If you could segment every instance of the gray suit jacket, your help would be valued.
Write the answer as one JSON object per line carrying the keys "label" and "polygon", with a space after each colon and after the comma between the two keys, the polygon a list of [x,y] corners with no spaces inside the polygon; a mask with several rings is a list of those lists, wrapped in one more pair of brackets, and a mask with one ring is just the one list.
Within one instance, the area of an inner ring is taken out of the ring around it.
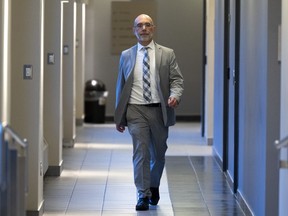
{"label": "gray suit jacket", "polygon": [[[174,108],[168,107],[168,98],[171,96],[175,97],[179,103],[184,89],[184,82],[183,77],[177,63],[175,55],[173,50],[169,48],[159,45],[155,43],[155,50],[156,72],[156,81],[162,109],[163,117],[164,122],[165,126],[170,126],[175,124],[175,113]],[[118,76],[116,88],[116,106],[114,120],[117,125],[127,126],[126,115],[127,106],[129,101],[133,82],[133,70],[135,65],[137,50],[137,45],[136,45],[122,52],[120,59],[119,66]]]}

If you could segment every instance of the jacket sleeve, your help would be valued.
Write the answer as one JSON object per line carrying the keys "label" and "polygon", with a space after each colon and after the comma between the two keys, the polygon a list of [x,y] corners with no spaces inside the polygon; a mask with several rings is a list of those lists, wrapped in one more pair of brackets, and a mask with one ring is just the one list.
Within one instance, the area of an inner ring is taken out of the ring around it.
{"label": "jacket sleeve", "polygon": [[184,90],[184,81],[183,76],[178,65],[174,51],[173,50],[171,54],[170,65],[170,72],[169,76],[170,92],[170,97],[172,97],[176,98],[179,103]]}
{"label": "jacket sleeve", "polygon": [[116,85],[116,100],[115,107],[117,107],[119,103],[120,98],[125,84],[125,79],[123,71],[123,52],[120,57],[120,60],[118,70],[118,75]]}

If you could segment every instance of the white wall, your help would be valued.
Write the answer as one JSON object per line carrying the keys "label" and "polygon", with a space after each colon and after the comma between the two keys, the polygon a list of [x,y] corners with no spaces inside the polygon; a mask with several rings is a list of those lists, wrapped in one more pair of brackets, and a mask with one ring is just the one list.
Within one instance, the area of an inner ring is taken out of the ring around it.
{"label": "white wall", "polygon": [[[62,71],[62,31],[63,33],[62,4],[60,0],[50,0],[45,2],[45,37],[44,50],[45,54],[44,73],[44,106],[43,115],[45,144],[44,153],[44,165],[45,171],[50,165],[49,174],[52,175],[51,170],[58,169],[57,173],[61,173],[59,172],[62,162],[62,150],[63,128],[63,107],[62,103],[63,97],[63,89],[62,82],[63,84]],[[55,59],[54,63],[48,64],[48,53],[54,54]]]}
{"label": "white wall", "polygon": [[76,110],[76,125],[82,125],[83,121],[84,113],[84,95],[83,91],[84,87],[85,63],[85,27],[86,5],[78,2],[77,7],[77,14],[76,35],[76,70],[75,74],[76,78]]}
{"label": "white wall", "polygon": [[0,66],[1,64],[0,73],[0,122],[3,121],[4,113],[3,115],[4,109],[4,104],[5,90],[4,85],[5,81],[3,64],[4,60],[3,48],[4,44],[4,24],[3,26],[4,20],[4,0],[0,0]]}
{"label": "white wall", "polygon": [[278,215],[278,185],[279,181],[278,168],[278,153],[273,143],[279,136],[280,122],[280,66],[277,59],[278,43],[278,26],[281,21],[281,0],[256,0],[252,1],[241,1],[240,39],[239,102],[239,160],[238,191],[246,201],[255,215]]}
{"label": "white wall", "polygon": [[10,59],[10,25],[9,27],[10,19],[10,1],[6,0],[1,0],[0,3],[0,122],[4,122],[9,123],[9,113],[10,101],[9,103],[10,93],[9,89],[10,87],[10,80],[9,75],[10,67],[9,63]]}
{"label": "white wall", "polygon": [[[13,0],[11,7],[11,17],[14,17],[11,21],[11,109],[11,127],[23,138],[27,138],[29,144],[28,152],[29,156],[28,171],[29,174],[28,183],[29,190],[27,204],[27,210],[33,212],[43,208],[43,121],[43,64],[44,58],[43,54],[44,38],[43,28],[44,24],[44,0]],[[23,79],[23,71],[24,65],[32,65],[33,74],[32,79]]]}
{"label": "white wall", "polygon": [[215,42],[214,44],[215,31],[214,27],[215,17],[215,1],[213,0],[206,0],[207,6],[206,15],[207,13],[206,30],[206,46],[207,64],[205,72],[206,72],[205,91],[205,117],[206,115],[205,122],[205,135],[208,144],[212,144],[213,142],[213,137],[214,111],[213,113],[214,107],[214,56],[215,48],[214,50]]}
{"label": "white wall", "polygon": [[[281,138],[288,136],[288,100],[287,96],[288,92],[288,85],[287,87],[288,79],[288,40],[287,42],[288,34],[288,13],[287,15],[288,7],[288,0],[282,0],[282,39],[281,44],[282,42],[281,51],[282,51],[281,56],[281,113],[281,125],[280,134]],[[281,169],[280,172],[279,200],[279,215],[284,216],[288,215],[288,207],[287,203],[288,197],[288,169]],[[281,159],[288,161],[288,150],[286,149],[281,151]]]}
{"label": "white wall", "polygon": [[63,46],[68,46],[68,53],[63,56],[63,145],[70,147],[74,145],[76,134],[76,129],[75,125],[76,119],[76,99],[75,101],[76,93],[76,74],[75,76],[76,68],[76,44],[75,46],[76,38],[76,17],[77,19],[76,6],[74,0],[70,0],[69,2],[63,4]]}

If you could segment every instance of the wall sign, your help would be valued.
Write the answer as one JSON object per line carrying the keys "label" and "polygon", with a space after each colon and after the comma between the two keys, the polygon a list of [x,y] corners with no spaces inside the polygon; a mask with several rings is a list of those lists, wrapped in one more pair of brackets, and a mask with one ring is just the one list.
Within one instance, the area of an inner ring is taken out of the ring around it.
{"label": "wall sign", "polygon": [[124,50],[132,46],[137,42],[135,37],[133,33],[133,23],[135,18],[139,15],[144,13],[150,15],[156,25],[156,2],[153,0],[144,0],[146,1],[116,2],[118,1],[112,2],[111,9],[112,20],[111,27],[112,25],[111,38],[111,54],[118,55]]}

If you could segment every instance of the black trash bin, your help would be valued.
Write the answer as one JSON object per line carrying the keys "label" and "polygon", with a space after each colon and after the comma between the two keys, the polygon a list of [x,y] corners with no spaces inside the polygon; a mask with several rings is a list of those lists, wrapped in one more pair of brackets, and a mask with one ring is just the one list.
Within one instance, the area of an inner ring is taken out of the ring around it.
{"label": "black trash bin", "polygon": [[105,122],[106,100],[108,96],[108,91],[106,91],[106,89],[105,85],[102,81],[97,79],[92,79],[94,80],[88,80],[85,85],[85,103],[84,107],[85,113],[84,122],[89,123],[105,123]]}

